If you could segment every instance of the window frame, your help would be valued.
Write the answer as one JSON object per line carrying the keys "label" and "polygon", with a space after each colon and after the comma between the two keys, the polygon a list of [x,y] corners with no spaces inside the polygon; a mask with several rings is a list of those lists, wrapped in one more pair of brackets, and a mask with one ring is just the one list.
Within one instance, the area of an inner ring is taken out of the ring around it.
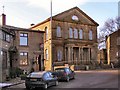
{"label": "window frame", "polygon": [[82,40],[83,38],[83,29],[79,29],[79,39]]}
{"label": "window frame", "polygon": [[8,55],[7,57],[8,54],[6,50],[1,50],[2,58],[2,62],[3,66],[2,64],[2,69],[7,69],[8,61],[7,63],[7,59]]}
{"label": "window frame", "polygon": [[[28,37],[28,33],[20,33],[19,38],[20,36],[20,42],[19,45],[22,46],[28,46]],[[21,38],[23,38],[27,40],[27,42],[25,44],[21,44],[21,40],[22,42],[23,40],[22,41]]]}
{"label": "window frame", "polygon": [[57,26],[56,31],[56,35],[58,38],[62,37],[62,33],[61,28],[60,26]]}
{"label": "window frame", "polygon": [[45,27],[45,38],[46,42],[48,39],[48,29],[49,28]]}
{"label": "window frame", "polygon": [[11,38],[12,34],[11,36],[10,34],[3,31],[2,32],[2,40],[3,40],[10,43],[11,42]]}
{"label": "window frame", "polygon": [[62,61],[63,55],[62,56],[62,52],[59,48],[57,51],[57,59],[59,62]]}
{"label": "window frame", "polygon": [[78,29],[76,28],[74,28],[74,39],[78,39]]}
{"label": "window frame", "polygon": [[89,30],[89,40],[93,40],[93,31],[91,30]]}
{"label": "window frame", "polygon": [[[27,66],[28,64],[28,52],[21,52],[19,53],[20,57],[20,63],[19,61],[20,66]],[[24,60],[21,59],[25,58],[27,60],[27,64],[22,64],[21,65],[21,61],[23,63]]]}
{"label": "window frame", "polygon": [[73,28],[70,27],[69,30],[69,38],[72,39],[73,37]]}

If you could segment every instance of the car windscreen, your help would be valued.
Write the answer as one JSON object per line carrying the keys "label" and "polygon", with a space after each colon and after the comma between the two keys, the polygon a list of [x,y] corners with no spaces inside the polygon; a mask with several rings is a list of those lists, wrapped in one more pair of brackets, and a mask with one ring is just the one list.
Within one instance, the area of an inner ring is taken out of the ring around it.
{"label": "car windscreen", "polygon": [[41,78],[43,75],[44,74],[36,73],[32,73],[28,75],[30,77]]}

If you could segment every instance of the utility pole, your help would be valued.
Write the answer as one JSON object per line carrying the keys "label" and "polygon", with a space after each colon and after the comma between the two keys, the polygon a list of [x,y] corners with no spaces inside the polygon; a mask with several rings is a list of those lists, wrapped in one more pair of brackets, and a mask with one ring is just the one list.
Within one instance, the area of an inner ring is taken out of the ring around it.
{"label": "utility pole", "polygon": [[50,2],[50,12],[51,14],[50,19],[50,23],[51,35],[51,70],[54,70],[53,62],[52,57],[53,56],[52,53],[52,0]]}

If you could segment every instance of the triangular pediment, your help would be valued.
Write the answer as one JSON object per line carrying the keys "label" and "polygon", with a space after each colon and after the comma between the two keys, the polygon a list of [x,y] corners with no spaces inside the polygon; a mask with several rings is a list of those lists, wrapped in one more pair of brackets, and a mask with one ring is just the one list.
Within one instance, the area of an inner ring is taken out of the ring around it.
{"label": "triangular pediment", "polygon": [[98,26],[98,24],[91,18],[81,10],[77,7],[75,7],[73,8],[68,10],[54,16],[53,15],[53,20],[55,20],[67,22],[77,23],[81,24],[92,25]]}

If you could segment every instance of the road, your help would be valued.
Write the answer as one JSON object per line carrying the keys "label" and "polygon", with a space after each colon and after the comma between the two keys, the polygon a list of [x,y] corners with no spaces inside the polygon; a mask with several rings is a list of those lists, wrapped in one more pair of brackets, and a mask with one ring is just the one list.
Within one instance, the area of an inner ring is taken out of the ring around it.
{"label": "road", "polygon": [[[70,88],[112,88],[114,89],[112,90],[116,90],[113,88],[119,88],[118,87],[118,83],[119,85],[118,80],[118,70],[103,70],[99,71],[84,71],[76,72],[76,74],[75,79],[70,81],[71,82],[59,82],[59,85],[58,86],[50,87],[50,89],[54,89],[53,88],[57,90],[59,88],[64,88],[62,89],[67,88],[65,89]],[[11,89],[20,88],[20,90],[26,90],[25,87],[24,83],[22,84],[21,84],[14,86],[8,87],[10,88],[8,89],[13,88]]]}

